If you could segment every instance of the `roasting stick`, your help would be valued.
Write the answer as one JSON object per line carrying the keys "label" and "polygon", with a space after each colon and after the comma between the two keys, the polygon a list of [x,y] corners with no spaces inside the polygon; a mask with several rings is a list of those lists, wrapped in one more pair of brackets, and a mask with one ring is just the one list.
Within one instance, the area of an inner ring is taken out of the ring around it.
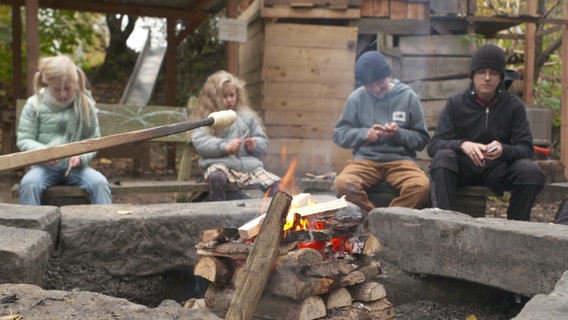
{"label": "roasting stick", "polygon": [[195,121],[191,121],[161,126],[91,139],[40,149],[14,153],[6,155],[0,156],[0,172],[67,157],[86,153],[117,146],[153,139],[178,133],[194,129],[205,126],[210,126],[217,129],[229,126],[236,120],[236,113],[232,110],[225,110],[211,113],[208,118]]}

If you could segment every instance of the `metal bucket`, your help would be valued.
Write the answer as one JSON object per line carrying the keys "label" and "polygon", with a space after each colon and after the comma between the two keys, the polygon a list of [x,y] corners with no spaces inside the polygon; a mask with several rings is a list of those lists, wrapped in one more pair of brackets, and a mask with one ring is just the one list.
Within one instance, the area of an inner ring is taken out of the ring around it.
{"label": "metal bucket", "polygon": [[548,147],[550,145],[552,133],[551,113],[549,109],[544,107],[527,107],[526,110],[529,123],[533,137],[533,141],[534,145],[539,146],[544,146]]}

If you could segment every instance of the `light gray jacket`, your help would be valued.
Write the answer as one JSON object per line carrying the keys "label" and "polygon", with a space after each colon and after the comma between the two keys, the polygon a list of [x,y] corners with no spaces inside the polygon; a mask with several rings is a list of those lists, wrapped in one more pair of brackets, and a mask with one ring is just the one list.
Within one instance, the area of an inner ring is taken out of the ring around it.
{"label": "light gray jacket", "polygon": [[[208,127],[202,127],[195,130],[192,135],[192,142],[197,152],[200,156],[199,164],[204,169],[213,164],[221,163],[232,169],[242,172],[251,172],[264,167],[260,156],[267,150],[268,144],[268,138],[259,122],[251,112],[247,111],[236,111],[237,115],[236,121],[230,126],[213,135],[212,129]],[[249,153],[245,148],[243,142],[235,154],[230,154],[224,149],[228,142],[236,138],[242,137],[248,130],[247,138],[255,138],[256,148],[253,153]]]}

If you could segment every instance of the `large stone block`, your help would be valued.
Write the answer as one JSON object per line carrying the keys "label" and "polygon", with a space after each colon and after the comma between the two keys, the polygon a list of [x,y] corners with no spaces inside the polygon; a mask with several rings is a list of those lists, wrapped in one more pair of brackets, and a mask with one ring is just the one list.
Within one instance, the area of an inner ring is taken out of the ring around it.
{"label": "large stone block", "polygon": [[0,225],[9,226],[19,228],[39,230],[48,232],[54,244],[56,242],[58,235],[60,213],[58,208],[53,206],[33,206],[13,204],[0,204]]}
{"label": "large stone block", "polygon": [[381,208],[373,210],[370,214],[370,230],[381,242],[383,249],[381,253],[384,259],[393,263],[403,270],[414,273],[437,275],[470,281],[529,296],[551,292],[565,270],[568,270],[568,226],[531,222],[524,222],[490,218],[473,218],[461,213],[432,209],[417,210],[402,208]]}
{"label": "large stone block", "polygon": [[46,271],[52,245],[52,241],[50,236],[46,231],[0,226],[0,283],[24,283],[41,285]]}
{"label": "large stone block", "polygon": [[[259,214],[263,205],[263,199],[240,200],[215,202],[173,204],[131,205],[120,204],[108,205],[85,205],[61,207],[61,258],[68,263],[88,263],[93,266],[105,270],[114,276],[129,275],[143,276],[162,273],[169,270],[186,270],[193,267],[197,259],[196,246],[202,231],[206,229],[226,227],[239,227]],[[264,201],[265,206],[269,205],[268,201]]]}

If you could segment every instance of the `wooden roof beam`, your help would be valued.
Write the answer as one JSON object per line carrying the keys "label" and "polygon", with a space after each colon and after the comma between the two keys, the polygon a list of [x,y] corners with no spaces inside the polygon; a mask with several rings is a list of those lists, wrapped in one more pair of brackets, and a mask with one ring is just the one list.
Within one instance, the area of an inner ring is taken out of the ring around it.
{"label": "wooden roof beam", "polygon": [[[200,20],[204,20],[208,18],[208,13],[197,5],[204,5],[201,2],[194,6],[184,9],[165,8],[157,6],[126,5],[113,2],[100,3],[78,0],[71,1],[57,0],[39,0],[39,8],[48,8],[64,10],[92,12],[107,14],[123,14],[173,19],[192,20],[190,19]],[[25,0],[0,0],[0,4],[25,6]]]}

